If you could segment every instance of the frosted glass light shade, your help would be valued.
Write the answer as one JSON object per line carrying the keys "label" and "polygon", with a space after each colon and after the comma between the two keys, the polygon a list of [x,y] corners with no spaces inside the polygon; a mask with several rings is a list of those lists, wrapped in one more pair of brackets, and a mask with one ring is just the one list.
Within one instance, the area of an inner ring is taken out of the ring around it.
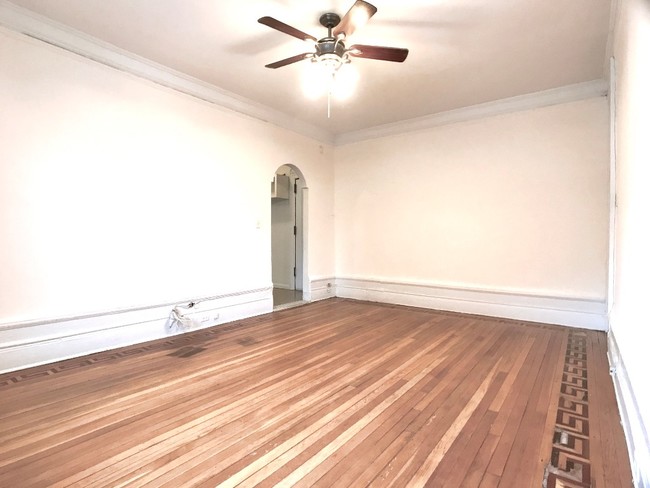
{"label": "frosted glass light shade", "polygon": [[348,63],[337,66],[327,61],[314,61],[307,64],[303,73],[302,88],[306,97],[310,99],[317,99],[330,93],[335,99],[344,100],[350,98],[354,92],[358,81],[359,76],[357,70]]}
{"label": "frosted glass light shade", "polygon": [[341,66],[335,74],[334,82],[332,88],[332,95],[339,100],[345,100],[350,98],[355,92],[359,77],[358,71],[349,63]]}

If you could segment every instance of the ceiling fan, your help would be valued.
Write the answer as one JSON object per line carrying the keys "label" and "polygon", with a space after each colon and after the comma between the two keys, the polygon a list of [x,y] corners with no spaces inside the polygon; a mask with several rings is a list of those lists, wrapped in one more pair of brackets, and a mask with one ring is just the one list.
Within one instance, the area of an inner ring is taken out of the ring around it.
{"label": "ceiling fan", "polygon": [[308,59],[316,62],[326,64],[333,73],[341,66],[350,62],[350,56],[354,57],[395,62],[403,62],[409,53],[407,49],[356,44],[346,49],[344,41],[367,22],[377,11],[376,7],[363,0],[357,0],[343,18],[332,12],[324,13],[319,19],[321,24],[329,30],[326,37],[318,39],[280,21],[268,16],[260,18],[258,22],[279,31],[305,41],[313,41],[315,45],[315,52],[303,53],[266,65],[267,68],[275,69]]}

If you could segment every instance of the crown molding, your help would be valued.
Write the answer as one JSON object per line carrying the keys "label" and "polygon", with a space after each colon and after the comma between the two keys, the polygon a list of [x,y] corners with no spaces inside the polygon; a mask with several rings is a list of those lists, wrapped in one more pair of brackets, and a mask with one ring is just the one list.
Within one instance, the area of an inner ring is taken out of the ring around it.
{"label": "crown molding", "polygon": [[605,58],[603,65],[603,70],[605,74],[605,79],[609,76],[611,65],[610,61],[614,54],[615,41],[619,30],[619,22],[621,6],[621,1],[617,0],[612,0],[610,10],[610,14]]}
{"label": "crown molding", "polygon": [[299,120],[289,115],[134,54],[108,43],[92,37],[5,0],[0,0],[0,25],[11,30],[60,48],[88,59],[153,82],[157,84],[226,109],[288,130],[326,144],[339,146],[362,141],[508,113],[608,95],[608,86],[606,80],[596,80],[480,104],[346,133],[335,135],[331,132]]}
{"label": "crown molding", "polygon": [[407,120],[373,127],[335,136],[334,145],[339,146],[394,135],[483,118],[514,112],[533,109],[592,98],[606,96],[608,92],[608,84],[604,79],[591,81],[513,97],[466,107]]}
{"label": "crown molding", "polygon": [[327,144],[333,144],[334,138],[332,133],[251,100],[174,70],[95,38],[4,0],[0,0],[0,25],[14,31],[108,66],[134,75],[179,92],[227,109],[280,127]]}

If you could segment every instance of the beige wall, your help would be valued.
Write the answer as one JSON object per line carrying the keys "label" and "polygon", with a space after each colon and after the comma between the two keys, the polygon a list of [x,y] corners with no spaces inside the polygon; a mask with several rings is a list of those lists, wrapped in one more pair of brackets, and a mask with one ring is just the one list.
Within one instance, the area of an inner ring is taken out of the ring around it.
{"label": "beige wall", "polygon": [[105,311],[271,286],[270,182],[277,167],[288,162],[299,167],[310,184],[309,231],[309,274],[331,276],[334,268],[333,241],[333,171],[330,148],[280,128],[220,108],[0,28],[0,225],[0,324]]}
{"label": "beige wall", "polygon": [[497,291],[604,300],[606,296],[608,203],[608,109],[605,97],[498,116],[353,144],[336,149],[336,276],[372,278]]}
{"label": "beige wall", "polygon": [[650,254],[650,96],[648,91],[650,86],[650,3],[642,0],[624,0],[620,2],[615,40],[616,82],[616,190],[617,200],[615,238],[614,302],[610,318],[611,329],[623,363],[617,365],[617,380],[620,386],[619,397],[624,403],[624,416],[630,447],[634,462],[633,469],[640,486],[650,486],[650,390],[647,375],[649,360],[650,328],[647,305],[649,297]]}

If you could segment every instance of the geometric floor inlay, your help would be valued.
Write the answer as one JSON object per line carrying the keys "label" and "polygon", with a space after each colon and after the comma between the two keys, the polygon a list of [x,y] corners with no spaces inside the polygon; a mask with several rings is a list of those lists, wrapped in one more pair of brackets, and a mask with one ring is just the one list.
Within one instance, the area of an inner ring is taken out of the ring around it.
{"label": "geometric floor inlay", "polygon": [[587,357],[587,337],[584,332],[576,331],[569,332],[565,358],[552,448],[550,462],[546,469],[543,486],[547,488],[576,488],[591,487],[591,471],[589,445],[589,407]]}

